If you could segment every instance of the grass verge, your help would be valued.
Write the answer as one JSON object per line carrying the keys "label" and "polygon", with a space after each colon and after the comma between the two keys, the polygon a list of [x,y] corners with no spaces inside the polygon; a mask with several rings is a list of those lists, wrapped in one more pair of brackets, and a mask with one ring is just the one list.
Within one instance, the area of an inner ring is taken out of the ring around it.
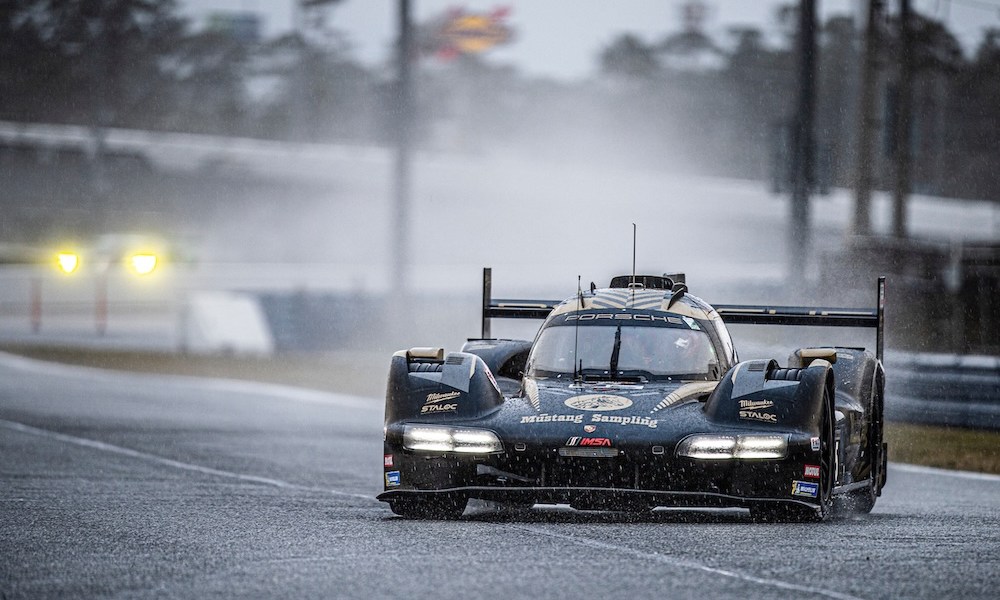
{"label": "grass verge", "polygon": [[[378,403],[384,395],[390,353],[377,351],[352,352],[348,351],[266,358],[254,358],[223,356],[197,356],[161,353],[134,352],[26,346],[7,346],[0,349],[12,353],[41,360],[116,370],[253,380],[369,397]],[[1000,474],[1000,432],[941,427],[890,422],[886,424],[885,433],[892,461],[937,467]]]}
{"label": "grass verge", "polygon": [[956,428],[900,423],[886,423],[885,436],[889,446],[889,459],[893,461],[951,469],[1000,474],[1000,433],[986,430],[971,430]]}

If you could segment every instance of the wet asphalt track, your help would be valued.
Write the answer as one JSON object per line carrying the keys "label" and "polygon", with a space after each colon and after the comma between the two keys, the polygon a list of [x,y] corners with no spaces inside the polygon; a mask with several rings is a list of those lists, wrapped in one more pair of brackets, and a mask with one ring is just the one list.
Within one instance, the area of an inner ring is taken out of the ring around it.
{"label": "wet asphalt track", "polygon": [[705,513],[659,511],[641,519],[552,508],[498,516],[482,506],[458,522],[418,522],[399,519],[373,497],[381,487],[381,402],[256,384],[119,374],[43,364],[0,354],[0,598],[84,597],[605,598],[996,598],[1000,584],[1000,477],[972,476],[896,465],[890,469],[889,487],[871,516],[819,524],[755,524],[741,511]]}

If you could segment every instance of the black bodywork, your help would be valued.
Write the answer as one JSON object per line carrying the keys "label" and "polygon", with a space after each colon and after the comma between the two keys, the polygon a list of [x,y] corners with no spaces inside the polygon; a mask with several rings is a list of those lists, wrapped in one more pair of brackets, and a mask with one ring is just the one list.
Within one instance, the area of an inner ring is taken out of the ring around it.
{"label": "black bodywork", "polygon": [[[610,289],[585,291],[563,302],[493,300],[487,270],[484,274],[484,338],[470,340],[459,353],[426,348],[397,352],[392,358],[386,394],[384,492],[378,498],[404,517],[459,517],[470,498],[527,506],[537,503],[560,503],[587,510],[647,510],[657,506],[744,507],[761,519],[810,520],[827,518],[836,506],[869,512],[885,483],[886,447],[882,440],[882,392],[885,380],[881,362],[883,282],[879,282],[879,303],[876,309],[822,309],[742,306],[714,307],[687,293],[686,287],[663,276],[613,282]],[[546,318],[535,344],[547,328],[612,319],[651,325],[701,331],[711,339],[713,360],[703,372],[674,376],[622,369],[585,369],[580,347],[573,348],[573,371],[547,371],[529,362],[533,342],[488,338],[488,319],[500,317]],[[878,330],[877,354],[854,348],[818,348],[796,351],[783,368],[774,360],[738,361],[723,322],[872,326]],[[660,294],[662,304],[639,301]],[[612,306],[606,298],[626,298]]]}

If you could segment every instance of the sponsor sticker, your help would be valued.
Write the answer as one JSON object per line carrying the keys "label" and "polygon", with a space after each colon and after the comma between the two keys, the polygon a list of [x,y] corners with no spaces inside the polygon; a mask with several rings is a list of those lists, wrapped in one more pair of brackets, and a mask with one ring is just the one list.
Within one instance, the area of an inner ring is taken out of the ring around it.
{"label": "sponsor sticker", "polygon": [[451,404],[432,404],[423,406],[421,410],[421,414],[435,414],[439,413],[456,412],[458,405],[453,403]]}
{"label": "sponsor sticker", "polygon": [[771,408],[774,406],[774,402],[769,400],[740,400],[739,405],[740,409],[751,410],[758,410]]}
{"label": "sponsor sticker", "polygon": [[447,403],[447,401],[457,399],[462,393],[454,390],[454,392],[436,393],[431,393],[427,395],[424,406],[421,409],[421,414],[433,414],[453,412],[457,411],[458,403]]}
{"label": "sponsor sticker", "polygon": [[390,471],[385,473],[385,483],[387,487],[394,487],[400,485],[400,471]]}
{"label": "sponsor sticker", "polygon": [[565,405],[571,408],[588,411],[611,411],[624,409],[633,405],[632,401],[626,397],[606,394],[587,394],[571,397],[564,401]]}
{"label": "sponsor sticker", "polygon": [[544,423],[566,423],[582,424],[584,415],[580,414],[574,415],[554,415],[545,413],[541,413],[536,415],[522,416],[520,422],[521,424]]}
{"label": "sponsor sticker", "polygon": [[624,416],[604,415],[597,413],[590,416],[593,423],[601,423],[627,425],[638,425],[652,428],[657,428],[658,420],[642,416]]}
{"label": "sponsor sticker", "polygon": [[821,446],[819,437],[811,437],[810,442],[811,450],[815,451],[819,451]]}
{"label": "sponsor sticker", "polygon": [[[624,425],[634,425],[645,426],[652,429],[657,428],[658,420],[643,416],[627,416],[605,415],[596,413],[590,415],[589,424],[585,426],[585,431],[589,433],[596,430],[596,424],[600,423]],[[521,416],[520,424],[563,423],[584,424],[584,415],[580,414],[574,415],[556,415],[541,413],[537,415]],[[586,427],[594,427],[594,430],[587,430]]]}
{"label": "sponsor sticker", "polygon": [[612,445],[610,438],[582,437],[577,437],[575,436],[568,439],[565,445],[568,446],[579,446],[602,447],[611,447]]}
{"label": "sponsor sticker", "polygon": [[497,382],[489,368],[483,369],[489,380],[492,384],[495,390],[499,393],[501,393],[499,386]]}
{"label": "sponsor sticker", "polygon": [[771,423],[777,423],[777,416],[772,413],[764,412],[753,410],[739,410],[739,417],[740,419]]}
{"label": "sponsor sticker", "polygon": [[612,321],[629,320],[651,322],[675,322],[676,319],[670,320],[665,316],[646,314],[618,313],[591,313],[587,314],[570,314],[566,315],[564,322],[577,321],[589,321],[608,320]]}
{"label": "sponsor sticker", "polygon": [[817,479],[820,478],[820,467],[816,465],[804,465],[804,477]]}
{"label": "sponsor sticker", "polygon": [[589,424],[584,426],[583,428],[585,433],[591,433],[595,432],[597,428],[596,425]]}
{"label": "sponsor sticker", "polygon": [[792,487],[791,494],[795,496],[802,496],[816,498],[818,494],[818,483],[799,481],[792,481]]}
{"label": "sponsor sticker", "polygon": [[384,467],[393,467],[393,455],[389,454],[385,454],[384,457]]}
{"label": "sponsor sticker", "polygon": [[461,392],[455,391],[454,392],[436,393],[431,393],[427,395],[425,404],[429,404],[438,403],[458,398],[461,394]]}

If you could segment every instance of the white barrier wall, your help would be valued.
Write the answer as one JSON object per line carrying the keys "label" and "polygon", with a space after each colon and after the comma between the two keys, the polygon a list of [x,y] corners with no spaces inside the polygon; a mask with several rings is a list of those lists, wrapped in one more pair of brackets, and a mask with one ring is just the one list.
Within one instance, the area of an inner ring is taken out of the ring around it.
{"label": "white barrier wall", "polygon": [[184,305],[181,316],[181,345],[186,351],[197,354],[271,355],[274,350],[274,342],[267,321],[256,297],[241,292],[191,292]]}

